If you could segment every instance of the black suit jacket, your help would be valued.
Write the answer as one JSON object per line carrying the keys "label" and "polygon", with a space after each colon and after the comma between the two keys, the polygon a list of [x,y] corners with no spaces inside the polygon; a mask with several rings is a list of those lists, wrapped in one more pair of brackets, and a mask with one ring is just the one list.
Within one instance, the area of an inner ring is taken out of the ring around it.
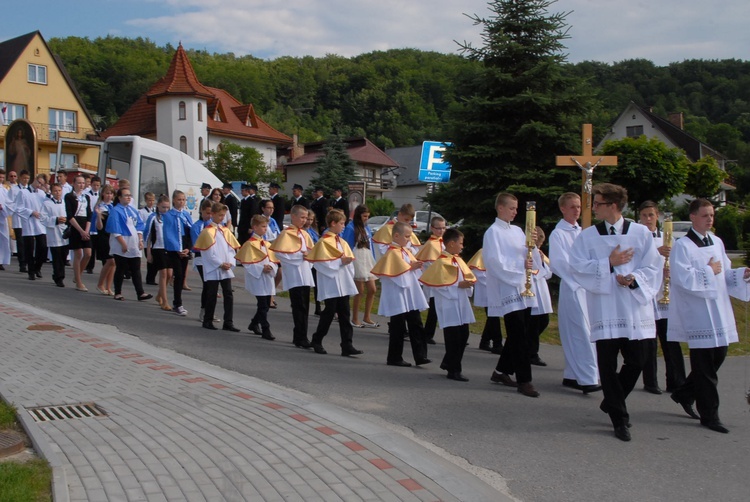
{"label": "black suit jacket", "polygon": [[279,194],[275,194],[277,195],[270,197],[274,205],[274,210],[272,216],[278,225],[279,229],[283,229],[283,221],[285,213],[285,202],[283,198]]}
{"label": "black suit jacket", "polygon": [[237,198],[234,194],[230,192],[225,198],[224,203],[228,206],[232,224],[236,228],[238,224],[238,216],[239,202]]}
{"label": "black suit jacket", "polygon": [[249,237],[251,226],[252,217],[256,214],[259,214],[259,198],[257,196],[249,196],[245,198],[240,202],[239,217],[239,222],[237,226],[238,241],[243,244]]}
{"label": "black suit jacket", "polygon": [[310,205],[308,201],[306,200],[304,196],[301,196],[297,201],[293,198],[291,199],[291,203],[290,207],[292,207],[296,205],[302,205],[307,208],[309,209]]}
{"label": "black suit jacket", "polygon": [[[68,192],[64,197],[64,202],[66,210],[66,214],[68,223],[76,215],[78,208],[78,201],[77,197],[74,192]],[[92,213],[90,205],[90,197],[84,193],[86,200],[86,220],[89,221],[91,220]]]}
{"label": "black suit jacket", "polygon": [[331,200],[331,206],[332,208],[341,210],[345,214],[346,218],[347,225],[350,219],[349,216],[349,207],[348,200],[343,196],[338,200]]}
{"label": "black suit jacket", "polygon": [[311,203],[310,208],[315,214],[318,226],[318,230],[322,232],[322,230],[326,228],[326,223],[325,221],[328,209],[328,200],[324,197],[315,200]]}

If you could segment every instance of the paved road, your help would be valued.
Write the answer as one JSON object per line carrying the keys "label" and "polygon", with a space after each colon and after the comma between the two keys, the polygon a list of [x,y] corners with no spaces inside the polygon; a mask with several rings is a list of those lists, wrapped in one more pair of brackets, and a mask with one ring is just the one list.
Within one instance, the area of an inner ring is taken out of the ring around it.
{"label": "paved road", "polygon": [[[704,501],[708,497],[719,500],[745,500],[750,423],[745,395],[748,384],[748,358],[729,358],[721,370],[722,419],[732,432],[726,436],[708,431],[686,417],[669,398],[636,391],[630,398],[633,441],[626,444],[614,439],[607,417],[598,410],[600,395],[585,396],[561,387],[562,354],[559,347],[543,346],[541,356],[551,364],[546,368],[535,368],[534,381],[542,396],[538,399],[524,398],[510,389],[488,383],[497,357],[475,350],[479,337],[473,335],[464,360],[464,374],[472,380],[465,384],[448,381],[436,366],[442,354],[442,344],[430,348],[434,364],[419,368],[395,368],[384,366],[387,338],[384,330],[355,330],[355,345],[366,353],[357,359],[336,356],[337,336],[330,333],[324,343],[330,354],[323,357],[291,346],[291,313],[282,299],[278,310],[271,313],[272,328],[278,339],[271,343],[249,334],[233,335],[202,330],[194,318],[199,297],[196,276],[190,279],[195,291],[185,294],[188,319],[160,312],[154,304],[146,305],[131,301],[119,303],[98,295],[54,288],[48,280],[31,282],[18,273],[7,271],[0,276],[0,292],[79,319],[113,325],[158,347],[164,347],[225,368],[294,389],[410,432],[416,439],[502,476],[511,495],[521,500],[558,501],[603,500],[663,500]],[[236,324],[245,327],[254,312],[254,303],[237,282],[235,298]],[[124,291],[133,299],[132,288]],[[317,318],[311,317],[312,330]]]}

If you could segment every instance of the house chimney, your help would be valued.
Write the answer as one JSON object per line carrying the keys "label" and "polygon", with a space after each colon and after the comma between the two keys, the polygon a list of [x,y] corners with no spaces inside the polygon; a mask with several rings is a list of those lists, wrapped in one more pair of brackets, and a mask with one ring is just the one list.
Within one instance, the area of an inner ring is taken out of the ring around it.
{"label": "house chimney", "polygon": [[668,119],[670,122],[681,130],[684,130],[684,116],[683,112],[672,112],[668,114]]}

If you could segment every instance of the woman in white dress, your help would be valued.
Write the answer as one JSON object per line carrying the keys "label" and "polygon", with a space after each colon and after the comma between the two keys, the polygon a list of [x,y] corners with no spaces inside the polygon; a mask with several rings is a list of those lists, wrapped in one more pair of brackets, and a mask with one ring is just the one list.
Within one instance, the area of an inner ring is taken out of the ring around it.
{"label": "woman in white dress", "polygon": [[[370,214],[369,209],[364,205],[359,205],[355,210],[353,218],[349,223],[342,234],[342,238],[346,240],[352,250],[355,257],[354,266],[354,279],[359,294],[353,296],[352,317],[352,325],[356,327],[369,327],[373,328],[380,327],[378,323],[372,321],[371,314],[376,288],[375,281],[377,277],[370,273],[375,264],[372,239],[372,232],[367,224]],[[365,294],[365,307],[362,324],[358,322],[360,298]]]}

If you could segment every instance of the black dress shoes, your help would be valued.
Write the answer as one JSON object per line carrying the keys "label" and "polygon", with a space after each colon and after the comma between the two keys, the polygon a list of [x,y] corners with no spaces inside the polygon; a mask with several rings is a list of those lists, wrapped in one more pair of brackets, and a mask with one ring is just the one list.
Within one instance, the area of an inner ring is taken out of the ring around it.
{"label": "black dress shoes", "polygon": [[252,324],[252,323],[248,326],[248,330],[252,332],[257,335],[263,335],[263,332],[261,328],[258,324]]}
{"label": "black dress shoes", "polygon": [[214,330],[218,330],[217,329],[213,324],[212,322],[204,322],[203,321],[202,326],[204,329]]}
{"label": "black dress shoes", "polygon": [[478,349],[486,351],[491,352],[492,350],[491,346],[489,342],[480,342]]}
{"label": "black dress shoes", "polygon": [[55,281],[56,286],[59,287],[65,287],[65,285],[62,280],[57,280],[59,281]]}
{"label": "black dress shoes", "polygon": [[467,382],[470,380],[469,379],[465,377],[460,373],[450,372],[447,374],[447,378],[453,380],[463,382]]}
{"label": "black dress shoes", "polygon": [[601,385],[584,385],[580,386],[580,390],[582,390],[584,394],[587,394],[595,392],[601,391],[602,389]]}
{"label": "black dress shoes", "polygon": [[36,278],[42,279],[42,275],[40,271],[37,271],[35,272]]}
{"label": "black dress shoes", "polygon": [[500,355],[502,354],[503,346],[504,345],[500,344],[498,345],[494,345],[491,351],[493,354]]}
{"label": "black dress shoes", "polygon": [[502,373],[493,372],[491,376],[491,381],[495,383],[500,383],[506,386],[513,387],[518,387],[517,382],[512,379],[509,375]]}
{"label": "black dress shoes", "polygon": [[541,359],[537,354],[536,356],[532,357],[530,361],[531,366],[532,365],[544,367],[548,364],[542,360]]}
{"label": "black dress shoes", "polygon": [[274,340],[276,339],[269,330],[265,330],[267,331],[263,331],[261,335],[262,338],[268,340]]}
{"label": "black dress shoes", "polygon": [[729,431],[720,421],[715,421],[717,422],[703,423],[702,425],[713,431],[726,434],[730,432]]}
{"label": "black dress shoes", "polygon": [[232,324],[224,324],[221,330],[233,332],[238,332],[241,330]]}
{"label": "black dress shoes", "polygon": [[681,405],[683,409],[687,415],[694,419],[700,419],[699,415],[695,411],[692,406],[692,403],[688,401],[681,401],[673,392],[670,396],[673,401]]}
{"label": "black dress shoes", "polygon": [[562,382],[562,385],[566,387],[572,388],[578,390],[583,390],[583,387],[579,384],[578,384],[577,380],[573,379],[564,378]]}
{"label": "black dress shoes", "polygon": [[536,390],[532,383],[528,382],[524,383],[518,384],[517,391],[525,396],[530,397],[535,397],[533,398],[539,397],[540,393]]}
{"label": "black dress shoes", "polygon": [[426,342],[427,344],[431,344],[432,345],[436,344],[435,340],[431,338],[429,339],[427,339]]}
{"label": "black dress shoes", "polygon": [[644,390],[649,393],[657,395],[662,395],[663,393],[659,386],[657,385],[655,386],[644,386]]}
{"label": "black dress shoes", "polygon": [[420,359],[416,359],[415,361],[415,365],[419,366],[422,365],[427,364],[432,362],[432,360],[427,358],[424,358]]}
{"label": "black dress shoes", "polygon": [[388,360],[387,365],[391,366],[404,367],[410,367],[413,365],[403,360],[399,360],[401,361],[389,361]]}
{"label": "black dress shoes", "polygon": [[36,279],[36,278],[35,274],[29,274],[27,279],[32,281]]}
{"label": "black dress shoes", "polygon": [[620,426],[615,426],[614,431],[615,437],[623,441],[627,442],[631,440],[631,436],[628,428],[625,424]]}
{"label": "black dress shoes", "polygon": [[309,349],[313,347],[312,346],[308,339],[302,339],[301,340],[295,341],[294,344],[296,347],[301,348]]}
{"label": "black dress shoes", "polygon": [[313,343],[311,346],[316,354],[327,354],[327,352],[321,344],[317,344]]}
{"label": "black dress shoes", "polygon": [[346,357],[356,355],[360,355],[364,353],[362,350],[359,350],[351,346],[348,347],[342,348],[341,356]]}

